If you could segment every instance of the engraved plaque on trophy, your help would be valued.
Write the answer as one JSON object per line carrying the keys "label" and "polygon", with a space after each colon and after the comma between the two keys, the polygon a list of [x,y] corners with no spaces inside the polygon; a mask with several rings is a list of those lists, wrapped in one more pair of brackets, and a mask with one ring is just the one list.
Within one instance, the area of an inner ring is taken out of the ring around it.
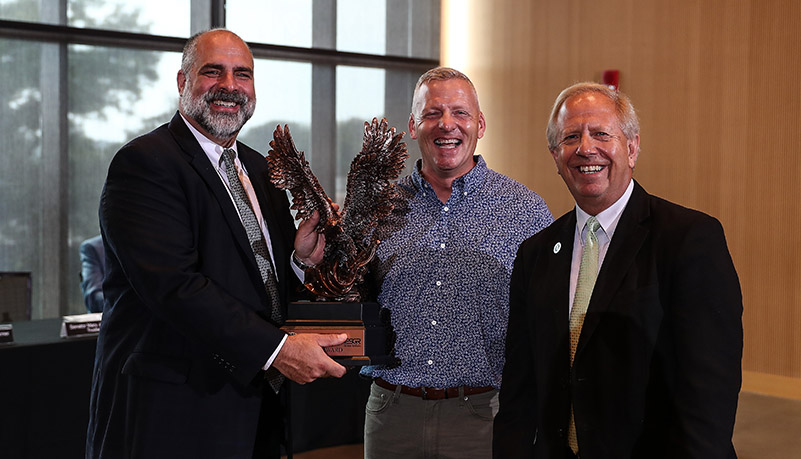
{"label": "engraved plaque on trophy", "polygon": [[378,303],[294,302],[289,305],[287,319],[282,329],[289,332],[300,333],[345,333],[349,336],[343,344],[324,348],[326,353],[341,364],[350,366],[365,365],[394,365],[398,361],[393,355],[395,336],[390,323],[389,310],[381,307]]}

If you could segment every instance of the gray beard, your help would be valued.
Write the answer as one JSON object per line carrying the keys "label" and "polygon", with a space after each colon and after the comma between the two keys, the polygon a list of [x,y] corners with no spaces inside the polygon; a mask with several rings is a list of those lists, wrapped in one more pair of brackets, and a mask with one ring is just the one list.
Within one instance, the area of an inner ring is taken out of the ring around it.
{"label": "gray beard", "polygon": [[[209,92],[196,98],[192,96],[188,80],[181,94],[179,100],[180,107],[185,115],[193,119],[214,138],[223,139],[229,139],[235,136],[252,116],[255,109],[255,98],[252,99],[243,94],[224,91]],[[240,109],[236,114],[214,113],[209,109],[212,100],[221,100],[234,102],[240,104]]]}

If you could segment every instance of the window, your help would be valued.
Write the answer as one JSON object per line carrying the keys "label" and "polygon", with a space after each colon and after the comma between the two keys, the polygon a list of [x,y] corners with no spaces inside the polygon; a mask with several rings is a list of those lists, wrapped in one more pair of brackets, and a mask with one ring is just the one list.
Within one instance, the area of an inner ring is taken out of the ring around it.
{"label": "window", "polygon": [[[0,271],[32,272],[32,317],[38,319],[85,312],[79,285],[79,244],[98,233],[98,202],[109,161],[125,142],[168,121],[177,108],[176,76],[184,40],[195,31],[226,25],[249,43],[255,56],[256,112],[238,138],[266,155],[275,125],[288,124],[299,149],[305,151],[319,180],[334,200],[343,201],[345,177],[353,156],[360,150],[363,122],[384,116],[400,131],[406,131],[413,86],[420,74],[437,64],[439,43],[439,2],[426,0],[226,0],[0,0],[0,89],[4,95],[1,117],[0,194]],[[412,158],[419,156],[416,145],[406,138]]]}
{"label": "window", "polygon": [[253,116],[243,128],[237,139],[265,154],[269,151],[269,142],[277,125],[288,125],[298,148],[302,150],[307,149],[310,144],[312,107],[311,96],[311,64],[307,63],[261,59],[256,59],[254,65],[254,80],[256,87],[257,108]]}
{"label": "window", "polygon": [[[45,252],[58,247],[58,237],[48,232],[44,223],[57,215],[49,203],[58,196],[59,190],[47,185],[57,185],[59,181],[53,180],[60,158],[58,153],[52,155],[52,149],[43,149],[43,136],[44,110],[51,107],[42,102],[48,81],[30,77],[41,75],[44,57],[54,51],[55,45],[16,40],[0,39],[0,75],[0,92],[5,95],[4,107],[0,111],[0,151],[0,197],[0,257],[0,271],[31,272],[42,281],[54,276],[53,269],[47,270]],[[33,295],[32,304],[36,304],[41,295]],[[35,284],[32,288],[41,291],[41,284]],[[54,166],[46,168],[47,163]]]}
{"label": "window", "polygon": [[[190,31],[190,0],[67,0],[67,25],[74,27],[103,29],[168,36],[187,37]],[[49,0],[48,6],[57,5],[57,1]]]}
{"label": "window", "polygon": [[347,176],[350,166],[350,162],[361,149],[362,145],[362,137],[355,134],[363,132],[365,122],[384,113],[385,71],[382,69],[339,66],[336,72],[336,101],[337,144],[336,153],[337,163],[336,184],[335,191],[328,191],[336,202],[343,203],[345,198]]}
{"label": "window", "polygon": [[337,2],[337,34],[336,49],[343,51],[348,51],[373,54],[386,54],[386,0],[348,0]]}
{"label": "window", "polygon": [[226,16],[227,28],[238,33],[245,41],[310,48],[312,44],[312,0],[227,0],[226,5]]}

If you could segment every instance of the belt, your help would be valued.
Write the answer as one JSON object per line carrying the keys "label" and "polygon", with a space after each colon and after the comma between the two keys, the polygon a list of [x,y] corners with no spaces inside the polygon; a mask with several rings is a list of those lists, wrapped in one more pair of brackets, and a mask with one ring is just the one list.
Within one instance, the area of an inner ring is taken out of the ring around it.
{"label": "belt", "polygon": [[[394,391],[400,386],[400,392],[404,394],[419,397],[426,400],[438,400],[459,397],[459,387],[445,388],[419,387],[411,387],[403,385],[399,386],[388,382],[380,378],[375,378],[374,381],[376,385],[385,389]],[[475,387],[467,386],[462,386],[464,395],[474,395],[489,392],[495,388],[492,386]]]}

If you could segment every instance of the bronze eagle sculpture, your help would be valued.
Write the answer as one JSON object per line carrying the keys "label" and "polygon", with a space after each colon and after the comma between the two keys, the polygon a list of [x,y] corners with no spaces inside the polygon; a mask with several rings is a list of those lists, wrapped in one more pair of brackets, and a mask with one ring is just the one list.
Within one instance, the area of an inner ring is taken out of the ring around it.
{"label": "bronze eagle sculpture", "polygon": [[326,243],[322,262],[306,271],[305,286],[320,299],[353,302],[361,301],[360,286],[379,242],[374,230],[380,221],[392,212],[397,194],[395,182],[403,168],[408,155],[405,142],[400,141],[406,132],[396,133],[395,127],[389,127],[386,119],[378,120],[374,117],[371,123],[365,122],[362,148],[352,161],[347,179],[346,196],[343,207],[337,210],[311,170],[303,152],[297,150],[287,125],[276,127],[267,157],[270,168],[270,180],[277,188],[289,191],[293,199],[292,209],[297,210],[296,219],[308,219],[316,209],[321,218],[315,230],[324,234]]}

